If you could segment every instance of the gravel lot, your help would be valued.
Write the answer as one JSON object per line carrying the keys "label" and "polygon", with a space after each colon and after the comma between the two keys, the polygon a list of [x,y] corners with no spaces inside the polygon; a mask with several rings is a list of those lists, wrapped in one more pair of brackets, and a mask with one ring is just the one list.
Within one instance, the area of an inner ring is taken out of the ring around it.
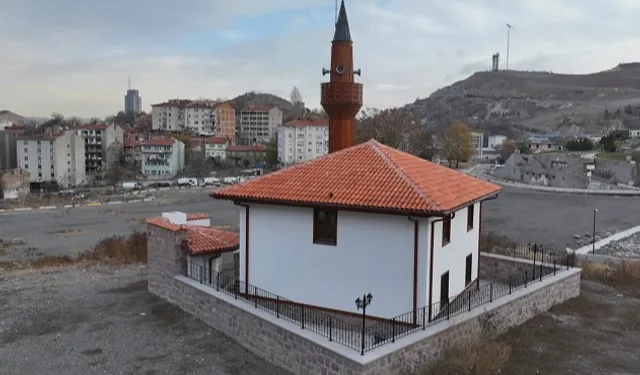
{"label": "gravel lot", "polygon": [[613,241],[610,243],[598,249],[596,253],[603,255],[607,255],[620,258],[631,259],[631,258],[635,259],[640,258],[640,232],[634,234],[630,236],[617,241]]}
{"label": "gravel lot", "polygon": [[[17,246],[0,246],[0,261],[20,259],[48,254],[54,255],[69,254],[73,255],[95,244],[99,238],[144,229],[143,222],[145,218],[157,216],[166,211],[205,212],[211,214],[213,225],[238,225],[238,208],[229,202],[213,200],[202,190],[169,192],[166,197],[153,202],[127,205],[76,208],[68,210],[4,213],[0,214],[0,239],[7,240],[17,237],[24,238],[25,244]],[[543,193],[506,187],[497,200],[484,202],[482,231],[498,231],[521,242],[539,242],[553,249],[563,250],[567,247],[576,248],[581,247],[573,235],[578,234],[584,237],[585,233],[592,233],[593,208],[598,208],[597,226],[599,231],[617,231],[640,225],[640,197],[613,197]]]}
{"label": "gravel lot", "polygon": [[[98,267],[16,272],[0,276],[0,375],[28,374],[41,375],[143,374],[147,375],[176,374],[220,374],[267,375],[288,373],[258,358],[225,336],[146,291],[146,270],[139,265],[121,269]],[[593,282],[585,281],[581,296],[540,315],[523,325],[512,329],[501,338],[510,344],[513,354],[500,373],[524,375],[555,374],[608,374],[627,375],[636,374],[640,364],[637,349],[640,345],[640,323],[637,312],[640,308],[639,293],[619,290]]]}
{"label": "gravel lot", "polygon": [[7,375],[31,374],[40,375],[141,374],[150,375],[173,374],[259,374],[263,375],[288,373],[258,358],[224,335],[210,328],[203,323],[154,296],[146,292],[146,270],[139,265],[123,269],[103,268],[70,268],[47,271],[37,271],[0,276],[0,374]]}

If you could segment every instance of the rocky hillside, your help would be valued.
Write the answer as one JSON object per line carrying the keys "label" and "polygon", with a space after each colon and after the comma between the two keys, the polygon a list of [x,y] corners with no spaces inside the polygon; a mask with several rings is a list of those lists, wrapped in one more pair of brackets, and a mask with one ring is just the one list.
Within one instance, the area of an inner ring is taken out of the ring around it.
{"label": "rocky hillside", "polygon": [[282,111],[285,118],[293,111],[293,105],[287,100],[278,96],[268,93],[248,92],[229,100],[230,105],[239,113],[243,109],[253,106],[276,106]]}
{"label": "rocky hillside", "polygon": [[640,63],[619,64],[615,69],[589,74],[555,74],[551,72],[502,71],[494,72],[478,72],[464,80],[438,90],[426,98],[417,100],[406,107],[422,118],[424,123],[439,132],[453,119],[464,120],[476,129],[491,133],[509,133],[513,135],[524,132],[558,132],[567,134],[600,133],[619,128],[640,128]]}

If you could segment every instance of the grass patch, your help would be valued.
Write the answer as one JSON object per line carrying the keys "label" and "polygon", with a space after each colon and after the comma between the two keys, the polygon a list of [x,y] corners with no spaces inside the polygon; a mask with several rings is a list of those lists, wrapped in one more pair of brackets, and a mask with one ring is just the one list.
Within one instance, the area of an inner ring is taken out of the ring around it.
{"label": "grass patch", "polygon": [[626,155],[625,153],[617,152],[603,152],[601,153],[596,154],[597,158],[613,160],[617,160],[622,161],[626,160]]}
{"label": "grass patch", "polygon": [[582,274],[584,278],[599,281],[609,285],[621,287],[629,287],[640,290],[640,261],[621,261],[616,263],[606,264],[594,262],[579,262],[581,263],[577,266],[582,269]]}
{"label": "grass patch", "polygon": [[30,260],[18,262],[0,262],[0,269],[7,270],[34,269],[69,266],[79,264],[114,264],[123,265],[147,261],[147,237],[145,232],[135,232],[128,236],[112,236],[101,239],[93,248],[83,252],[78,257],[62,256],[46,256]]}
{"label": "grass patch", "polygon": [[480,340],[466,342],[447,351],[441,359],[430,365],[425,368],[414,371],[405,372],[406,375],[493,375],[499,373],[500,368],[509,360],[511,353],[511,346],[507,343],[502,341],[482,339]]}

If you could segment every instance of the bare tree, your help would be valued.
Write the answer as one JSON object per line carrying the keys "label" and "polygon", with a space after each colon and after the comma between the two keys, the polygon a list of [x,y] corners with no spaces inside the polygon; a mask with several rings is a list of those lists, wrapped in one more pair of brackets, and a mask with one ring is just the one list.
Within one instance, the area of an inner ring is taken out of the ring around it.
{"label": "bare tree", "polygon": [[420,120],[408,110],[404,108],[394,108],[382,110],[371,108],[366,108],[358,121],[356,133],[356,138],[359,143],[364,142],[370,139],[375,139],[379,142],[402,151],[430,159],[433,152],[433,144],[431,135],[427,132],[426,128],[422,126]]}
{"label": "bare tree", "polygon": [[301,93],[298,87],[294,86],[291,91],[290,96],[290,100],[293,107],[293,115],[296,117],[302,117],[305,112],[305,106],[303,98]]}

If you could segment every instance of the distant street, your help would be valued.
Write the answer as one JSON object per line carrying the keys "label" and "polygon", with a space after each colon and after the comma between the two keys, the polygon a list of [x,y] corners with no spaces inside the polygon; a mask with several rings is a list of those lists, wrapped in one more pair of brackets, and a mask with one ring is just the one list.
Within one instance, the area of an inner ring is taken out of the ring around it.
{"label": "distant street", "polygon": [[[102,237],[131,232],[135,230],[144,230],[144,219],[169,211],[206,212],[211,215],[213,225],[238,225],[238,210],[231,202],[210,199],[204,190],[186,194],[174,195],[154,202],[112,206],[75,208],[68,212],[61,210],[9,213],[0,214],[0,238],[6,241],[16,237],[23,238],[26,244],[18,246],[0,246],[0,260],[20,259],[28,256],[69,254],[73,255],[93,245]],[[482,230],[499,232],[522,242],[541,242],[556,249],[564,249],[569,244],[573,247],[575,234],[583,235],[592,231],[593,209],[598,208],[597,225],[598,231],[614,229],[623,230],[640,224],[640,199],[636,197],[612,197],[542,193],[506,187],[498,199],[484,203]]]}

